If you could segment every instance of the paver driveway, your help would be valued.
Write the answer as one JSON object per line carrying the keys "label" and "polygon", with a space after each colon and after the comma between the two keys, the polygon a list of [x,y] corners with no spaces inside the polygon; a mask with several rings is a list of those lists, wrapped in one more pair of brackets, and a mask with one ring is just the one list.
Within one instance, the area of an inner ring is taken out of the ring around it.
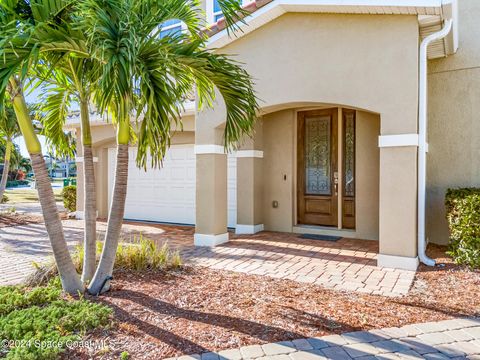
{"label": "paver driveway", "polygon": [[[378,248],[378,242],[346,239],[335,242],[302,239],[296,234],[265,232],[249,236],[231,236],[231,241],[215,248],[198,248],[193,246],[193,234],[195,230],[191,227],[130,223],[123,226],[124,239],[140,233],[159,242],[169,242],[170,246],[180,249],[184,260],[190,264],[212,268],[293,280],[301,282],[312,283],[337,290],[354,291],[392,296],[406,294],[412,284],[415,273],[411,271],[394,270],[375,267]],[[33,270],[32,261],[40,262],[45,261],[50,255],[50,247],[44,226],[40,223],[0,229],[0,284],[11,284],[20,282]],[[69,220],[64,222],[65,233],[71,249],[82,240],[82,221]],[[99,239],[105,230],[105,222],[98,222]]]}
{"label": "paver driveway", "polygon": [[183,356],[170,360],[236,360],[251,359],[274,360],[316,360],[326,359],[339,360],[356,359],[361,360],[380,359],[473,359],[480,359],[480,319],[454,319],[450,320],[410,325],[406,326],[367,331],[361,331],[321,337],[304,339],[259,345],[253,345],[216,352]]}

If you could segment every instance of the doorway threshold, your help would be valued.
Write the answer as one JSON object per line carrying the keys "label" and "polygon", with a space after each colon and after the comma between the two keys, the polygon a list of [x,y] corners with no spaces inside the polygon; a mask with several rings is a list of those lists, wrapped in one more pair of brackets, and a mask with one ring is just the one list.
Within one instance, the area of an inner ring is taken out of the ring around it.
{"label": "doorway threshold", "polygon": [[304,234],[321,235],[334,236],[338,236],[346,238],[356,238],[356,231],[349,229],[341,229],[323,226],[307,225],[300,224],[296,225],[292,228],[293,233]]}

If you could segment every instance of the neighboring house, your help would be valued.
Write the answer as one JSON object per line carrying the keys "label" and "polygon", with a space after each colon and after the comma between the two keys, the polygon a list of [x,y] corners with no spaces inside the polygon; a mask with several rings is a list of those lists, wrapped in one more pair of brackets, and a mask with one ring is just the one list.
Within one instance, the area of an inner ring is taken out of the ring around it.
{"label": "neighboring house", "polygon": [[[480,22],[480,0],[376,0],[259,0],[246,5],[253,12],[232,38],[223,30],[221,18],[211,29],[210,46],[221,52],[235,54],[255,80],[261,107],[254,139],[247,139],[236,154],[224,155],[222,142],[225,113],[221,101],[214,109],[196,113],[194,103],[189,104],[184,115],[184,132],[175,132],[163,169],[143,171],[135,167],[136,147],[130,149],[130,170],[125,218],[196,225],[195,244],[211,246],[228,240],[227,227],[235,228],[237,233],[254,233],[262,230],[337,235],[354,238],[380,240],[379,266],[413,269],[417,267],[423,235],[423,202],[426,197],[426,236],[430,242],[446,243],[448,236],[443,200],[447,187],[480,185]],[[96,164],[97,204],[100,217],[107,217],[115,158],[114,128],[97,117],[93,122],[94,153]],[[443,28],[449,30],[445,37],[428,46],[428,78],[421,68],[427,61],[420,51],[421,40]],[[428,146],[423,140],[421,108],[425,103],[421,83],[428,83]],[[426,194],[422,185],[423,150],[428,148]],[[213,1],[207,1],[207,14],[212,22],[218,18]],[[77,129],[77,141],[80,145],[78,117],[72,116],[69,127]],[[82,199],[83,186],[78,186],[78,199]],[[169,30],[182,25],[171,23]],[[76,204],[80,215],[83,203]],[[79,166],[79,182],[83,181]]]}
{"label": "neighboring house", "polygon": [[46,164],[50,177],[54,178],[58,178],[75,177],[76,175],[76,161],[69,159],[57,159],[49,155],[44,155],[44,157]]}

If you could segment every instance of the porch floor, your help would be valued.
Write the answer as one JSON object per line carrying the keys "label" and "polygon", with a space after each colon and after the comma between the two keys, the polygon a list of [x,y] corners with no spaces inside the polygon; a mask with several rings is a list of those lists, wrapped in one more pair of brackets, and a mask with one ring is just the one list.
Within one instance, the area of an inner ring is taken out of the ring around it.
{"label": "porch floor", "polygon": [[292,280],[300,282],[315,284],[343,291],[351,291],[388,296],[399,296],[407,293],[414,280],[415,272],[411,271],[383,268],[377,267],[378,242],[372,241],[343,238],[335,242],[327,241],[302,239],[299,234],[270,232],[265,231],[254,235],[235,235],[231,233],[229,242],[213,248],[201,248],[192,246],[194,229],[183,227],[162,227],[166,231],[161,237],[163,241],[168,240],[171,246],[180,248],[183,258],[187,264],[211,268]]}

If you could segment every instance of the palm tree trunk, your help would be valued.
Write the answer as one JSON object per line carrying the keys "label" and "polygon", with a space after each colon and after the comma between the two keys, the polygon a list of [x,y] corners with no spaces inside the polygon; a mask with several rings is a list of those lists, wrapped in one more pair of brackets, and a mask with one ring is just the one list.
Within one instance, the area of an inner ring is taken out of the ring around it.
{"label": "palm tree trunk", "polygon": [[6,186],[8,180],[9,168],[11,153],[12,147],[12,143],[11,139],[7,139],[7,141],[5,151],[4,165],[0,185],[0,204],[2,200],[4,192],[5,192]]}
{"label": "palm tree trunk", "polygon": [[84,257],[82,275],[82,281],[86,283],[91,281],[95,273],[96,263],[96,221],[97,215],[95,178],[93,157],[92,148],[92,141],[90,129],[88,102],[81,100],[81,125],[83,150],[84,190],[84,208],[85,214],[84,237]]}
{"label": "palm tree trunk", "polygon": [[32,161],[32,166],[36,179],[38,193],[46,228],[51,244],[54,256],[64,291],[71,294],[83,293],[84,289],[83,285],[76,271],[68,249],[64,234],[62,223],[59,216],[54,195],[39,141],[34,129],[25,100],[23,93],[22,85],[18,79],[14,77],[10,79],[9,90],[21,132],[23,136]]}
{"label": "palm tree trunk", "polygon": [[62,224],[59,215],[54,195],[44,159],[42,154],[35,154],[31,153],[32,164],[36,180],[38,194],[41,205],[46,228],[49,236],[55,260],[61,279],[63,288],[67,293],[72,294],[83,293],[84,289],[83,285],[80,280],[70,255],[65,238]]}
{"label": "palm tree trunk", "polygon": [[112,274],[124,215],[125,203],[127,190],[128,170],[128,161],[129,157],[128,150],[128,144],[123,144],[119,143],[117,146],[117,154],[116,171],[114,183],[113,193],[104,245],[99,264],[96,272],[88,291],[90,294],[95,295],[108,291],[110,284],[109,278]]}

